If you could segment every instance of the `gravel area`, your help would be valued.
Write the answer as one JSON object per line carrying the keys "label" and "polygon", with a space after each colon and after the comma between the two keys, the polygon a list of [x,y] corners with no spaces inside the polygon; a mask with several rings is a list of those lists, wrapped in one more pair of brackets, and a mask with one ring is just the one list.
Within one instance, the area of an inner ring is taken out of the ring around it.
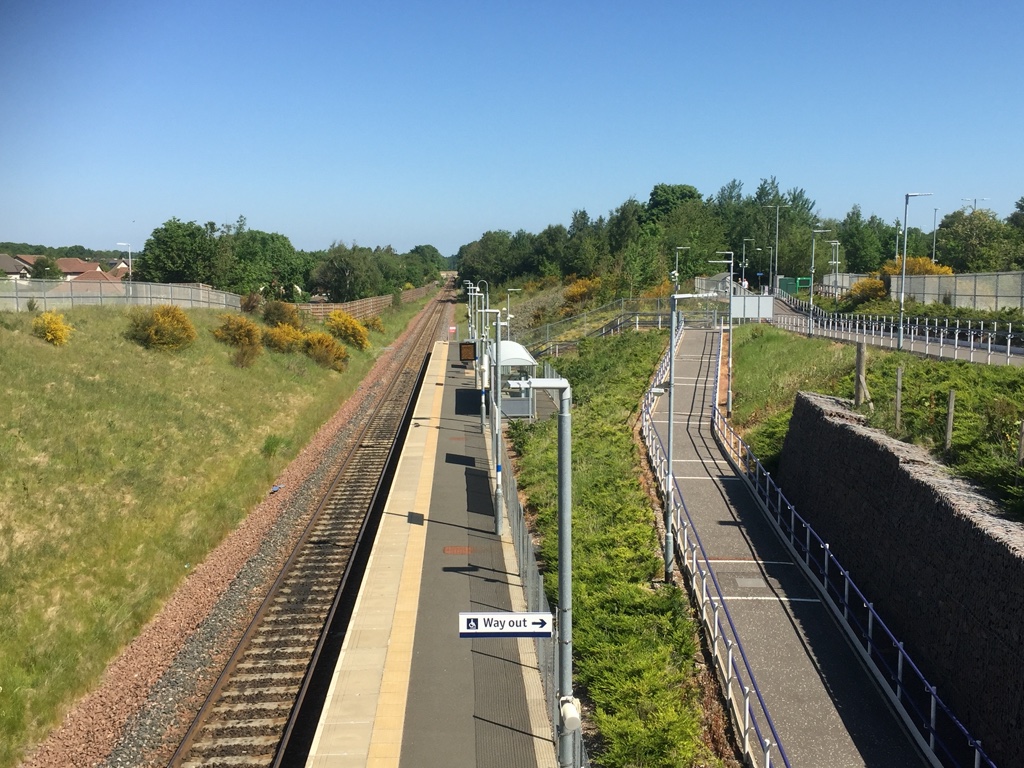
{"label": "gravel area", "polygon": [[[165,766],[170,758],[312,514],[326,492],[365,415],[398,368],[402,350],[413,340],[408,330],[380,355],[379,360],[356,391],[274,483],[281,489],[271,494],[192,572],[138,637],[109,665],[99,687],[84,697],[69,711],[61,725],[23,761],[22,768]],[[444,329],[451,325],[454,305],[448,305]]]}

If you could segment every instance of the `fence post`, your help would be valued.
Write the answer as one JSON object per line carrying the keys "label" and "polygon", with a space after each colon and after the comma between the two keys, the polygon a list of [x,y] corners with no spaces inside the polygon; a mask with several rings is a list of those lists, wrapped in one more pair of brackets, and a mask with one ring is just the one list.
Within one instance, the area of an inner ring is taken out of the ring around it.
{"label": "fence post", "polygon": [[903,376],[903,367],[900,365],[897,369],[896,388],[895,401],[895,428],[897,432],[900,430],[901,424],[901,407]]}
{"label": "fence post", "polygon": [[955,390],[951,389],[949,393],[947,411],[946,435],[945,440],[945,450],[949,451],[951,447],[954,416],[955,400]]}

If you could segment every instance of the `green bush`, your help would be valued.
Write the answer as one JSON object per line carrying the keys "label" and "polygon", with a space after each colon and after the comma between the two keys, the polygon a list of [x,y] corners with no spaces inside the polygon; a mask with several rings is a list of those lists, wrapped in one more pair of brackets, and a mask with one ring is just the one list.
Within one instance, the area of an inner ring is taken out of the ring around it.
{"label": "green bush", "polygon": [[348,351],[334,336],[325,332],[314,332],[307,335],[305,341],[305,353],[318,364],[324,367],[341,372],[345,369],[348,357]]}
{"label": "green bush", "polygon": [[153,307],[134,307],[128,312],[129,326],[125,337],[150,349],[180,350],[189,347],[197,339],[197,333],[193,324],[184,311],[179,307],[171,305],[160,305]]}
{"label": "green bush", "polygon": [[385,328],[379,316],[374,316],[367,319],[363,323],[367,330],[374,332],[383,334],[385,332]]}
{"label": "green bush", "polygon": [[268,302],[264,305],[263,312],[263,320],[270,327],[275,327],[281,325],[286,325],[301,329],[304,324],[302,318],[296,305],[274,300]]}
{"label": "green bush", "polygon": [[350,344],[360,350],[366,350],[370,345],[366,327],[351,315],[341,310],[334,310],[328,316],[325,325],[331,334],[342,341]]}
{"label": "green bush", "polygon": [[32,330],[34,335],[56,346],[61,346],[67,343],[73,330],[72,326],[67,323],[63,315],[53,311],[46,311],[33,320]]}

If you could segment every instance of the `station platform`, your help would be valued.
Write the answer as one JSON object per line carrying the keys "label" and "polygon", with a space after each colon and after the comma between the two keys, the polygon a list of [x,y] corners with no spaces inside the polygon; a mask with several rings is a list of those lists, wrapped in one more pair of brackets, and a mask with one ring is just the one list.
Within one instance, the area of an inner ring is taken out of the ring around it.
{"label": "station platform", "polygon": [[553,768],[556,764],[554,743],[532,639],[511,637],[459,639],[458,617],[461,611],[526,611],[511,537],[496,535],[488,457],[490,440],[481,430],[479,390],[474,388],[473,371],[458,360],[458,344],[436,342],[342,650],[306,765],[310,768],[407,767]]}

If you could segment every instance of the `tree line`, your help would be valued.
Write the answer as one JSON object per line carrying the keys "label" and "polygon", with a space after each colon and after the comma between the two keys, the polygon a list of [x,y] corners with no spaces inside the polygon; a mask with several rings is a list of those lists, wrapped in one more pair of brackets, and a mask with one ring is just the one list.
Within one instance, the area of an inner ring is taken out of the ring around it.
{"label": "tree line", "polygon": [[[808,276],[814,230],[828,230],[817,235],[815,279],[835,269],[827,241],[838,240],[838,271],[861,273],[879,272],[885,262],[903,254],[902,222],[887,222],[875,215],[865,218],[857,204],[841,219],[820,217],[814,202],[801,187],[783,191],[774,177],[762,180],[753,194],[744,194],[742,181],[732,180],[713,195],[705,196],[693,186],[684,184],[656,184],[645,202],[631,197],[607,215],[592,218],[584,208],[573,212],[569,226],[550,225],[539,233],[490,231],[459,249],[455,262],[461,277],[498,284],[526,276],[600,278],[604,291],[620,295],[633,295],[665,281],[678,262],[680,279],[726,271],[715,252],[732,251],[737,276],[742,272],[753,288],[768,283],[774,257],[780,275]],[[906,238],[907,256],[933,257],[957,272],[1008,271],[1024,269],[1024,196],[1016,204],[1016,211],[1004,220],[985,209],[962,209],[945,215],[933,234],[910,226]]]}
{"label": "tree line", "polygon": [[411,287],[418,287],[437,279],[445,264],[444,258],[433,245],[418,245],[406,254],[396,253],[390,246],[370,248],[353,244],[336,243],[324,251],[297,251],[286,236],[248,228],[244,215],[233,224],[184,222],[174,217],[154,230],[134,263],[134,278],[141,281],[173,283],[204,283],[218,289],[242,295],[258,293],[270,298],[287,301],[303,301],[316,294],[334,302],[345,302],[376,295],[386,295]]}

